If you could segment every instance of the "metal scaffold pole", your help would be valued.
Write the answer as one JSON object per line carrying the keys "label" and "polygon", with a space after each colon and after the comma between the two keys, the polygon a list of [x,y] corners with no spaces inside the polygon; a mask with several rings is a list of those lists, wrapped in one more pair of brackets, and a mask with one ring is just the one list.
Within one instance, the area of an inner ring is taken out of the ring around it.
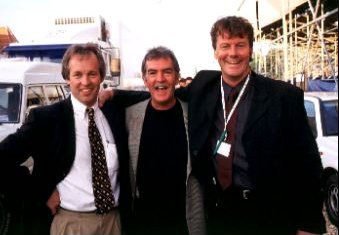
{"label": "metal scaffold pole", "polygon": [[[283,45],[284,65],[283,80],[286,81],[289,79],[288,61],[288,35],[287,22],[286,17],[283,13]],[[286,0],[281,0],[282,6],[282,10],[285,9]]]}
{"label": "metal scaffold pole", "polygon": [[264,26],[260,25],[260,37],[257,37],[259,46],[269,42],[270,48],[267,59],[264,55],[255,57],[257,58],[256,64],[260,70],[267,72],[272,77],[287,81],[294,79],[297,80],[297,85],[305,89],[307,88],[308,78],[320,77],[327,74],[326,78],[336,75],[338,63],[338,26],[336,14],[338,13],[338,7],[322,4],[323,0],[314,1],[314,6],[312,6],[311,0],[306,1],[300,5],[296,6],[292,6],[293,2],[284,0],[280,0],[281,8],[281,19]]}

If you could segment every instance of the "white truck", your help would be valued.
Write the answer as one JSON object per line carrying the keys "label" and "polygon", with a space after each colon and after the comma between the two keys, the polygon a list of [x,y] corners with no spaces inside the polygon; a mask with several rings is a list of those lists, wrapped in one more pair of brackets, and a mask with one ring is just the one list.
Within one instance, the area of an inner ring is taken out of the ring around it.
{"label": "white truck", "polygon": [[100,16],[93,17],[72,17],[56,18],[50,28],[50,32],[48,32],[44,38],[34,42],[24,43],[26,42],[12,43],[4,49],[4,52],[8,58],[23,58],[29,61],[46,61],[60,63],[65,52],[72,44],[79,44],[94,43],[100,50],[104,58],[106,65],[106,74],[104,82],[105,86],[118,86],[120,83],[120,53],[119,48],[113,46],[109,39],[110,31],[104,18]]}

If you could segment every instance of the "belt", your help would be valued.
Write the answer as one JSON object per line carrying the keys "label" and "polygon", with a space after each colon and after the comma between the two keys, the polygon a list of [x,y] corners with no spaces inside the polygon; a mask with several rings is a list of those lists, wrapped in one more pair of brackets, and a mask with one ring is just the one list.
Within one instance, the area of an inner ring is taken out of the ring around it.
{"label": "belt", "polygon": [[[97,210],[85,211],[76,211],[68,209],[61,207],[58,208],[60,209],[67,212],[72,213],[87,214],[97,214],[96,211]],[[119,207],[114,207],[113,209],[108,212],[113,211],[119,209],[117,208]]]}
{"label": "belt", "polygon": [[242,188],[231,186],[231,187],[225,190],[221,193],[222,198],[226,199],[228,198],[244,200],[251,200],[253,199],[255,195],[255,191],[251,189]]}

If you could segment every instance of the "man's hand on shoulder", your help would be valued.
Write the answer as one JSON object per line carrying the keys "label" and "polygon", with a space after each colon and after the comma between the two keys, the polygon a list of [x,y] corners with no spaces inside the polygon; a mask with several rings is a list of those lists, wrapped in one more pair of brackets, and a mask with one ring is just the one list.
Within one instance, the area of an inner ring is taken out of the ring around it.
{"label": "man's hand on shoulder", "polygon": [[100,108],[102,108],[106,102],[113,98],[114,96],[114,90],[111,88],[107,88],[102,90],[101,90],[98,95],[98,103]]}

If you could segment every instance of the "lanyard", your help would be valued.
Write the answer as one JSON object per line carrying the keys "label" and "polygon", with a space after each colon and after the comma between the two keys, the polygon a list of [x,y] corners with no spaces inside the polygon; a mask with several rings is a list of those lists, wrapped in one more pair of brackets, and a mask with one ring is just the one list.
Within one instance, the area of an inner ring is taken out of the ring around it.
{"label": "lanyard", "polygon": [[250,75],[248,75],[244,84],[233,106],[228,115],[226,113],[225,97],[224,90],[222,82],[223,80],[221,76],[221,88],[222,102],[223,112],[225,123],[223,134],[222,133],[223,140],[226,139],[227,135],[226,130],[227,125],[229,122],[240,101],[243,95],[248,84],[250,79]]}
{"label": "lanyard", "polygon": [[225,141],[227,137],[227,133],[226,129],[227,125],[231,118],[241,99],[244,94],[246,88],[248,84],[250,79],[250,75],[248,75],[244,84],[233,106],[228,115],[226,113],[225,97],[224,90],[222,82],[223,80],[221,76],[221,88],[222,102],[223,112],[225,123],[224,130],[221,135],[214,150],[214,151],[213,155],[216,156],[218,150],[223,141]]}

